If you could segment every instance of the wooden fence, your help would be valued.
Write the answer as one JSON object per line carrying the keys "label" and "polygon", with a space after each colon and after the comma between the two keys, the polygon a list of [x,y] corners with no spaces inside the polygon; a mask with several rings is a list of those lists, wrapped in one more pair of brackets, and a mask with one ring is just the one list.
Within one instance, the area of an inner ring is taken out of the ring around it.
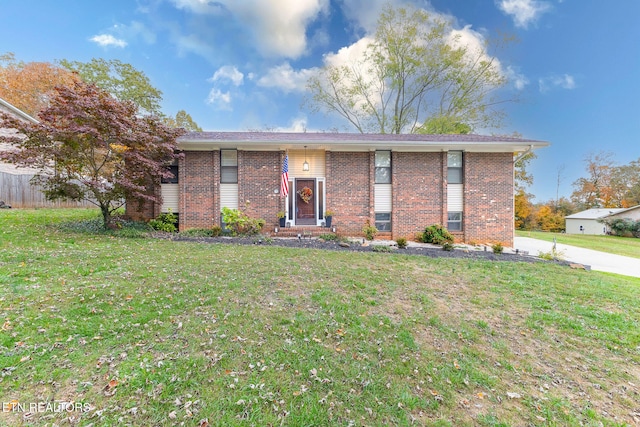
{"label": "wooden fence", "polygon": [[39,186],[31,185],[30,182],[34,175],[24,174],[13,174],[0,171],[0,200],[15,208],[62,207],[60,208],[71,207],[93,207],[92,203],[84,202],[59,201],[53,202],[46,200],[46,199]]}

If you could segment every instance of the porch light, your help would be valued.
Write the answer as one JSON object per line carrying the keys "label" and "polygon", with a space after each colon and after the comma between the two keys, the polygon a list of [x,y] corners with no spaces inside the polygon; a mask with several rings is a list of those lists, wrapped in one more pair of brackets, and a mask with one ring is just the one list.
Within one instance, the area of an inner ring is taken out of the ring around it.
{"label": "porch light", "polygon": [[307,161],[306,154],[306,150],[307,146],[306,145],[304,146],[305,150],[305,160],[303,164],[303,171],[309,171],[309,163]]}

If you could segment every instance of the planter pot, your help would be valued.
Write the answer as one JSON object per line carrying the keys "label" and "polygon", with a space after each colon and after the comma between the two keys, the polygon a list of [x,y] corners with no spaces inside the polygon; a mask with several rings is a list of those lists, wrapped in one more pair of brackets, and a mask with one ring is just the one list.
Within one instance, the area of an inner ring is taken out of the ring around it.
{"label": "planter pot", "polygon": [[326,228],[331,228],[332,220],[332,216],[326,216],[325,219],[325,224]]}
{"label": "planter pot", "polygon": [[284,218],[279,218],[279,226],[282,228],[284,228],[286,224],[286,218],[282,217]]}

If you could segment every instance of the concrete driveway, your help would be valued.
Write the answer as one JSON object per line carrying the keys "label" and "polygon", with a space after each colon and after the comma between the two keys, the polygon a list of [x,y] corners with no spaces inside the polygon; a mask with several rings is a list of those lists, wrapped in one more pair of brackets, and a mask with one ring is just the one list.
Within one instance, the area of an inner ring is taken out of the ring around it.
{"label": "concrete driveway", "polygon": [[[592,270],[607,272],[640,278],[640,259],[624,256],[611,254],[558,243],[555,248],[562,256],[562,258],[568,261],[590,266]],[[528,251],[530,255],[536,256],[540,253],[550,252],[554,243],[546,241],[525,237],[516,237],[514,241],[514,249],[518,249],[521,251]]]}

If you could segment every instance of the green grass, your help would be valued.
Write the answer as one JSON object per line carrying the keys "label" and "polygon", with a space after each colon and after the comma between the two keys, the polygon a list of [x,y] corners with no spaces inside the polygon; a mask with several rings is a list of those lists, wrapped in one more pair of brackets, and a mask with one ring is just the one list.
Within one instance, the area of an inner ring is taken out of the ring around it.
{"label": "green grass", "polygon": [[557,243],[580,247],[609,253],[632,257],[636,258],[640,258],[640,239],[614,236],[600,235],[579,235],[560,233],[525,231],[517,230],[516,235],[522,237],[529,237],[552,242],[555,236]]}
{"label": "green grass", "polygon": [[640,394],[640,280],[569,269],[556,265],[439,259],[383,253],[351,253],[251,245],[243,246],[176,242],[144,238],[141,231],[96,232],[93,224],[98,212],[87,210],[0,211],[0,321],[3,325],[0,337],[0,394],[3,402],[36,403],[70,401],[89,405],[88,412],[34,414],[23,420],[24,413],[0,412],[1,425],[70,425],[70,415],[78,425],[200,425],[206,418],[211,425],[375,425],[478,426],[563,425],[608,426],[633,425]]}

